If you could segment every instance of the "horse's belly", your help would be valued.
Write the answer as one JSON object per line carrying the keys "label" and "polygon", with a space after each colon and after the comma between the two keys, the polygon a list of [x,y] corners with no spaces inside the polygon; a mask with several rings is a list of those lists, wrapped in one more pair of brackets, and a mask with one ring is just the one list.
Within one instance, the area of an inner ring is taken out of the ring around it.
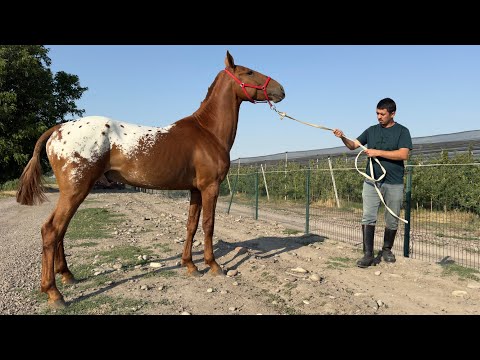
{"label": "horse's belly", "polygon": [[164,171],[155,173],[148,171],[148,167],[140,169],[133,167],[132,168],[124,167],[120,170],[109,170],[105,174],[110,181],[116,181],[138,187],[163,190],[186,190],[194,188],[194,179],[191,177],[177,177],[170,172]]}

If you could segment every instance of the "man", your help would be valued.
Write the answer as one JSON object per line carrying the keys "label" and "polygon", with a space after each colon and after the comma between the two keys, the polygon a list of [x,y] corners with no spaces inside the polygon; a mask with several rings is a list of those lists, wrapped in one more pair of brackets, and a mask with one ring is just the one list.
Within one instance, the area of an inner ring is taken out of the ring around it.
{"label": "man", "polygon": [[[409,152],[412,148],[412,142],[409,130],[404,126],[394,121],[396,110],[396,104],[391,98],[386,98],[379,101],[376,108],[376,113],[379,124],[368,127],[356,140],[347,139],[341,130],[334,129],[335,136],[341,138],[344,144],[351,150],[357,149],[360,145],[368,144],[368,149],[363,152],[370,158],[377,158],[385,169],[386,175],[382,180],[376,183],[384,199],[386,205],[398,216],[403,202],[403,194],[404,160],[408,160]],[[381,200],[371,180],[365,179],[363,186],[362,196],[363,202],[362,231],[364,256],[357,261],[357,267],[366,268],[374,263],[373,249],[376,221]],[[395,257],[391,250],[393,246],[398,226],[398,218],[385,211],[385,219],[384,242],[381,252],[381,256],[385,262],[396,262]],[[370,174],[370,167],[367,163],[366,174],[376,179],[383,173],[380,166],[373,161],[374,174]]]}

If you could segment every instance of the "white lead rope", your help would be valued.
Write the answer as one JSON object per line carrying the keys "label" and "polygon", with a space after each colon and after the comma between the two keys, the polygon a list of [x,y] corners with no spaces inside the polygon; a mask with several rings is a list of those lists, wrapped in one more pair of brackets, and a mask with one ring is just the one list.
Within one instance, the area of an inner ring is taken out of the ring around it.
{"label": "white lead rope", "polygon": [[[367,179],[372,181],[375,189],[386,209],[396,218],[407,224],[408,221],[399,217],[387,206],[381,193],[376,184],[376,183],[384,178],[386,174],[386,170],[385,169],[377,158],[373,156],[373,158],[381,168],[383,173],[377,180],[375,178],[358,169],[358,158],[367,148],[359,143],[359,144],[362,149],[357,155],[355,159],[355,167],[357,171]],[[274,107],[276,106],[271,106],[272,109],[277,112],[280,116],[280,120],[286,117],[306,125],[318,128],[325,130],[334,131],[334,129],[302,121],[289,116],[284,112],[280,112]],[[369,160],[370,173],[374,176],[372,157],[370,157]],[[344,138],[353,142],[353,140],[343,135]]]}

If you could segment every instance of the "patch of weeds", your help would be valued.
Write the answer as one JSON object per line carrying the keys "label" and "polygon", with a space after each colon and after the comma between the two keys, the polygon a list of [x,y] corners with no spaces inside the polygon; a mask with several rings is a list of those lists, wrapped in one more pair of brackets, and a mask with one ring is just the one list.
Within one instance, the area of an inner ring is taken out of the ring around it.
{"label": "patch of weeds", "polygon": [[330,258],[327,262],[328,264],[327,268],[346,268],[351,266],[353,260],[349,258],[337,257],[332,257],[334,258]]}
{"label": "patch of weeds", "polygon": [[103,208],[86,208],[78,210],[72,219],[65,235],[68,239],[96,239],[111,238],[112,236],[110,226],[123,220],[123,214],[114,214]]}
{"label": "patch of weeds", "polygon": [[83,203],[86,204],[102,203],[102,204],[105,202],[97,199],[87,199],[89,198],[85,199]]}
{"label": "patch of weeds", "polygon": [[77,247],[93,247],[99,244],[96,242],[81,242],[79,243],[74,243],[69,246],[70,248]]}
{"label": "patch of weeds", "polygon": [[173,277],[177,276],[177,273],[174,271],[170,270],[166,270],[164,271],[159,271],[159,272],[155,274],[159,274],[157,275],[167,278]]}
{"label": "patch of weeds", "polygon": [[477,281],[480,279],[474,274],[479,274],[480,272],[477,270],[458,265],[459,264],[447,264],[443,266],[443,270],[442,275],[447,276],[453,276],[455,275],[464,280],[468,279]]}
{"label": "patch of weeds", "polygon": [[88,278],[93,276],[93,269],[96,267],[92,264],[73,264],[70,269],[76,280],[81,281],[88,279]]}
{"label": "patch of weeds", "polygon": [[173,305],[174,305],[174,301],[173,301],[166,299],[161,299],[157,304],[166,306]]}
{"label": "patch of weeds", "polygon": [[282,308],[282,313],[286,315],[302,315],[302,312],[296,309],[295,308],[288,305],[284,305],[286,306]]}
{"label": "patch of weeds", "polygon": [[267,298],[266,302],[269,306],[273,306],[275,310],[282,314],[291,315],[299,315],[302,313],[301,312],[292,307],[287,304],[286,304],[285,300],[280,297],[279,295],[270,293],[265,290],[262,290],[262,292]]}
{"label": "patch of weeds", "polygon": [[158,276],[167,277],[173,277],[178,274],[175,271],[171,270],[165,270],[155,269],[157,270],[150,271],[142,275],[142,278],[146,279]]}
{"label": "patch of weeds", "polygon": [[102,257],[102,261],[107,262],[118,262],[117,258],[120,258],[123,265],[128,267],[131,266],[142,265],[148,262],[148,260],[139,260],[138,257],[140,255],[152,255],[154,251],[136,246],[126,245],[123,246],[115,247],[109,250],[99,251],[98,255]]}
{"label": "patch of weeds", "polygon": [[287,235],[293,235],[301,233],[301,231],[293,229],[285,228],[287,229],[283,230],[283,233]]}
{"label": "patch of weeds", "polygon": [[273,275],[268,273],[268,272],[265,271],[261,273],[262,281],[263,281],[271,283],[277,283],[279,282],[276,276]]}
{"label": "patch of weeds", "polygon": [[164,253],[172,251],[168,244],[159,243],[155,243],[154,245],[153,243],[153,247],[160,250],[160,252],[164,252]]}
{"label": "patch of weeds", "polygon": [[284,285],[284,291],[287,296],[290,297],[292,296],[292,290],[296,288],[297,286],[298,285],[292,282],[289,282]]}
{"label": "patch of weeds", "polygon": [[14,180],[10,180],[3,183],[0,183],[0,191],[15,191],[18,189],[19,181],[20,180],[16,179]]}
{"label": "patch of weeds", "polygon": [[45,315],[49,315],[53,314],[60,315],[72,315],[76,314],[78,315],[83,314],[87,315],[104,314],[122,315],[135,313],[134,307],[136,310],[141,306],[143,306],[147,303],[143,300],[139,300],[122,298],[115,298],[104,295],[99,295],[84,299],[80,299],[68,303],[66,308],[55,311],[49,308],[45,309]]}
{"label": "patch of weeds", "polygon": [[42,292],[41,291],[39,286],[38,289],[31,290],[29,294],[29,298],[36,301],[40,303],[43,303],[47,301],[48,299],[48,295]]}
{"label": "patch of weeds", "polygon": [[98,287],[104,285],[109,281],[111,281],[111,278],[109,277],[109,273],[103,273],[105,274],[100,274],[96,276],[93,276],[91,285],[89,286]]}

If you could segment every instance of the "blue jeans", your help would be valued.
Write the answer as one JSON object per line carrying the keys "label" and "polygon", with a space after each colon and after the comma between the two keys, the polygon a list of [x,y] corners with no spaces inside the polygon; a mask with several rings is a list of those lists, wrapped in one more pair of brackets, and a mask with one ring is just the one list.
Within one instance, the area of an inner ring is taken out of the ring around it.
{"label": "blue jeans", "polygon": [[[376,225],[379,207],[382,204],[379,196],[372,182],[365,180],[363,186],[362,196],[363,202],[363,214],[361,224],[364,225]],[[382,195],[387,206],[397,215],[399,215],[403,199],[403,184],[396,184],[376,183]],[[389,211],[385,209],[385,220],[386,228],[393,230],[398,229],[398,219],[391,215]]]}

